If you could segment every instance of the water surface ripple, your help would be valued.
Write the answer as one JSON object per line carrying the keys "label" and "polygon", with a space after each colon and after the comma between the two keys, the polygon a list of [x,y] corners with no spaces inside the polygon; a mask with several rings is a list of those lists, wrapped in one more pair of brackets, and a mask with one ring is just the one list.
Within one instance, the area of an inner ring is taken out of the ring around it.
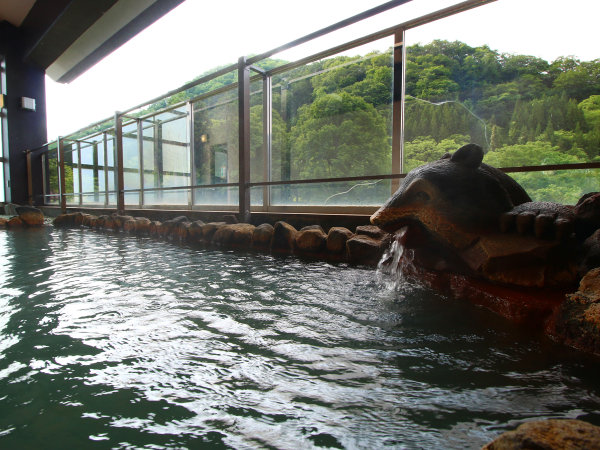
{"label": "water surface ripple", "polygon": [[464,302],[448,300],[414,286],[394,287],[377,279],[372,270],[261,255],[201,250],[148,239],[87,231],[46,229],[27,232],[0,231],[0,440],[1,448],[382,448],[478,448],[504,430],[524,420],[539,418],[581,418],[600,425],[600,383],[597,377],[599,363],[511,325]]}

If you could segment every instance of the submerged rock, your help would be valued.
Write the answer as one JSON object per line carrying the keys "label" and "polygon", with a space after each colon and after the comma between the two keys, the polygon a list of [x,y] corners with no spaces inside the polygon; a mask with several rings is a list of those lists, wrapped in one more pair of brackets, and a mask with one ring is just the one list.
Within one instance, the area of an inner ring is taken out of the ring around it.
{"label": "submerged rock", "polygon": [[546,420],[528,422],[521,425],[514,431],[505,432],[493,441],[484,446],[481,450],[519,450],[546,449],[600,450],[600,428],[581,420],[563,419],[550,419]]}

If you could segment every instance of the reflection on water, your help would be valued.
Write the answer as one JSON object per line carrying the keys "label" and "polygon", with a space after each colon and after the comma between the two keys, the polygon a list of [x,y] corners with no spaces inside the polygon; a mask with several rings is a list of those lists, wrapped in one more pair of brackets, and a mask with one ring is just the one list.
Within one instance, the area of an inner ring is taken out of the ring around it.
{"label": "reflection on water", "polygon": [[465,303],[448,301],[414,286],[392,284],[370,270],[294,259],[199,250],[146,239],[76,230],[42,230],[38,232],[0,232],[0,448],[174,448],[189,447],[358,448],[397,447],[420,448],[478,448],[504,430],[526,419],[556,417],[580,418],[600,424],[600,384],[596,377],[599,362],[559,347],[538,336],[533,336]]}

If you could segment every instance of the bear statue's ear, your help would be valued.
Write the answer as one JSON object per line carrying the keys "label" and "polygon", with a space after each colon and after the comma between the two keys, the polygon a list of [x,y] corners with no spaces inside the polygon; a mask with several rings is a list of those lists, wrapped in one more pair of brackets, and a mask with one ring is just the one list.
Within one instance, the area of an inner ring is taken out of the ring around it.
{"label": "bear statue's ear", "polygon": [[483,149],[479,146],[475,144],[468,144],[458,149],[451,157],[450,160],[455,163],[462,165],[466,167],[475,169],[480,166],[484,156]]}

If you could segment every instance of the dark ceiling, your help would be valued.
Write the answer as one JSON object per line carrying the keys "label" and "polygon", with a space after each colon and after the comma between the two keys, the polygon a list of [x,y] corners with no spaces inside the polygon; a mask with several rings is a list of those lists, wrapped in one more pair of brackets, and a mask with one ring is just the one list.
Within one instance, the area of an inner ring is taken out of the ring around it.
{"label": "dark ceiling", "polygon": [[55,81],[67,83],[73,80],[117,48],[185,0],[0,0],[0,25],[16,28],[23,51],[23,60],[42,69]]}

